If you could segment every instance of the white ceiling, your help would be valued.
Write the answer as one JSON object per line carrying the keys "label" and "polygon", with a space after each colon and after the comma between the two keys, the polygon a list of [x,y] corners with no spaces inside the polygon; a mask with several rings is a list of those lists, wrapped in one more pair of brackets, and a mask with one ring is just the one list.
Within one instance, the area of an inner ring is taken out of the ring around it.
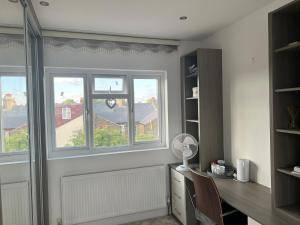
{"label": "white ceiling", "polygon": [[19,27],[23,25],[23,12],[21,4],[17,3],[12,3],[7,0],[0,0],[0,26],[17,26]]}
{"label": "white ceiling", "polygon": [[[48,29],[75,31],[80,31],[94,33],[134,36],[185,40],[195,40],[200,39],[233,22],[275,0],[48,0],[50,6],[44,7],[39,4],[39,0],[32,0],[37,15],[40,23],[43,28]],[[18,17],[6,19],[16,13],[15,5],[5,0],[0,0],[1,4],[0,15],[0,24],[10,24],[17,23]],[[187,16],[189,20],[183,21],[179,20],[179,16]]]}

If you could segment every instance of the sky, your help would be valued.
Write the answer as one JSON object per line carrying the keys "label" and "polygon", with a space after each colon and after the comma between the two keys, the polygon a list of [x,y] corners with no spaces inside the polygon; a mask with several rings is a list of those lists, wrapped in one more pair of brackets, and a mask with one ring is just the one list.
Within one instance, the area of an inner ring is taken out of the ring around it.
{"label": "sky", "polygon": [[[54,85],[55,99],[56,103],[60,103],[67,99],[72,99],[76,102],[80,102],[80,100],[83,96],[83,78],[74,78],[56,77],[54,80]],[[135,102],[144,102],[148,99],[157,96],[157,80],[141,79],[137,79],[134,81],[135,95]],[[121,78],[115,78],[111,79],[105,78],[98,78],[95,82],[95,89],[109,92],[110,86],[112,91],[117,90],[119,91],[123,89],[123,83]]]}
{"label": "sky", "polygon": [[[56,77],[54,81],[55,85],[54,92],[55,90],[55,99],[57,103],[61,103],[66,99],[74,99],[74,101],[79,103],[81,98],[83,97],[83,78],[72,78]],[[26,78],[23,76],[2,76],[0,79],[0,91],[2,100],[5,94],[10,93],[15,97],[16,103],[18,105],[26,105]],[[144,102],[149,98],[157,96],[157,80],[151,79],[134,79],[135,97],[135,102]],[[110,86],[112,91],[115,90],[122,90],[123,86],[123,82],[121,78],[115,78],[111,79],[105,78],[100,78],[95,80],[95,89],[108,91]]]}
{"label": "sky", "polygon": [[0,79],[0,91],[2,99],[3,99],[4,95],[9,93],[14,95],[15,98],[17,106],[18,105],[25,105],[26,103],[26,80],[25,76],[1,76]]}

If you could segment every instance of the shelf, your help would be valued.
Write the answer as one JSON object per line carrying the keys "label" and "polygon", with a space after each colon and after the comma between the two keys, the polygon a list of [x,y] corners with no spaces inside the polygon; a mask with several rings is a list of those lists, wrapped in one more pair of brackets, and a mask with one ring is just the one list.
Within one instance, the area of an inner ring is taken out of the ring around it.
{"label": "shelf", "polygon": [[300,174],[293,173],[293,168],[280,168],[282,169],[277,169],[278,172],[291,176],[295,177],[300,178]]}
{"label": "shelf", "polygon": [[277,208],[277,210],[286,215],[287,216],[288,216],[300,222],[300,204],[293,204],[291,205],[285,206]]}
{"label": "shelf", "polygon": [[275,52],[280,52],[289,51],[293,51],[300,50],[300,42],[298,42],[298,43],[290,45],[285,46],[281,48],[275,49]]}
{"label": "shelf", "polygon": [[190,98],[186,98],[186,100],[197,100],[199,98],[197,97],[188,97]]}
{"label": "shelf", "polygon": [[296,87],[294,88],[290,88],[280,89],[276,89],[275,91],[276,93],[291,92],[299,92],[300,91],[300,87]]}
{"label": "shelf", "polygon": [[185,77],[187,78],[191,78],[198,77],[198,72],[195,72],[197,73],[190,74]]}
{"label": "shelf", "polygon": [[276,129],[277,132],[282,133],[291,134],[300,135],[300,130],[296,130],[286,129]]}
{"label": "shelf", "polygon": [[200,123],[199,122],[198,120],[186,120],[186,122],[196,123]]}

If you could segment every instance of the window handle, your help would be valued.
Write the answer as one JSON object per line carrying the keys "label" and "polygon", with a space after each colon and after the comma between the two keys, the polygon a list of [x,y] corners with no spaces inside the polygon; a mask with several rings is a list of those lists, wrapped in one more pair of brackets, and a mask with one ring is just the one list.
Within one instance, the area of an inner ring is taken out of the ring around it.
{"label": "window handle", "polygon": [[88,108],[85,109],[85,114],[88,116],[90,114],[90,110],[89,112]]}
{"label": "window handle", "polygon": [[[131,107],[130,107],[131,109],[130,110],[131,110],[131,113],[133,113],[134,112],[134,102],[131,103]],[[133,100],[134,101],[134,100]]]}

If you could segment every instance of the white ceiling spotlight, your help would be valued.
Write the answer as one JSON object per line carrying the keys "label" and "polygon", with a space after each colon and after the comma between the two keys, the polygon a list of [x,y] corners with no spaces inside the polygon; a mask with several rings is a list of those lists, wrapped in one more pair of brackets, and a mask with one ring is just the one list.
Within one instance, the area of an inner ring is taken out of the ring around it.
{"label": "white ceiling spotlight", "polygon": [[41,6],[49,6],[50,5],[49,2],[45,1],[41,1],[39,2]]}

